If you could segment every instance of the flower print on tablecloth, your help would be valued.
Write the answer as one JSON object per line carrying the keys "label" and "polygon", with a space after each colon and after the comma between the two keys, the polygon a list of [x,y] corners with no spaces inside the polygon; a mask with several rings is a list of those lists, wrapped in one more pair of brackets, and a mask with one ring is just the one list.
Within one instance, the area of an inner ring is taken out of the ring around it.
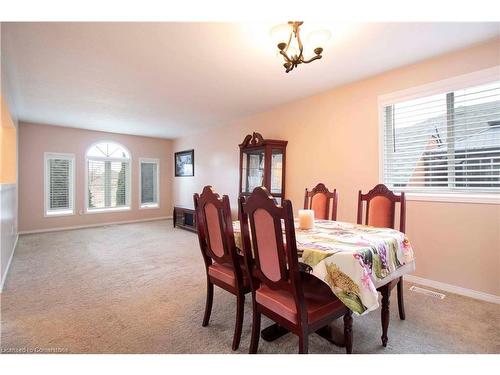
{"label": "flower print on tablecloth", "polygon": [[337,296],[349,309],[358,314],[362,314],[366,309],[359,296],[360,292],[360,288],[351,278],[341,271],[335,263],[331,263],[326,266],[327,274],[325,280],[330,286]]}
{"label": "flower print on tablecloth", "polygon": [[[378,307],[378,294],[370,277],[369,272],[365,267],[363,263],[354,257],[352,252],[345,252],[339,252],[331,253],[313,266],[312,274],[327,283],[338,298],[355,313],[361,315]],[[309,265],[309,259],[318,259],[322,256],[315,250],[304,250],[302,261]]]}

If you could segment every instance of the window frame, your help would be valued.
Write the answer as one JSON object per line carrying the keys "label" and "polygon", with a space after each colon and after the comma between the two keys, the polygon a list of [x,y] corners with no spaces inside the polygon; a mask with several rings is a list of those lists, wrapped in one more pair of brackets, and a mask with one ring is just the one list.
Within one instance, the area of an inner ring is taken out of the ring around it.
{"label": "window frame", "polygon": [[[449,78],[386,94],[380,95],[378,100],[379,162],[379,182],[384,184],[385,152],[385,135],[384,109],[387,106],[414,99],[462,89],[468,87],[477,86],[489,83],[493,81],[498,81],[500,76],[500,65],[493,67]],[[494,193],[466,193],[462,192],[458,193],[448,192],[431,193],[419,192],[405,192],[406,200],[464,203],[500,204],[500,194]]]}
{"label": "window frame", "polygon": [[[139,205],[139,209],[160,209],[160,159],[156,158],[148,158],[140,157],[139,160],[138,178],[139,182],[138,199]],[[142,163],[153,163],[157,165],[157,172],[156,170],[157,178],[157,198],[156,203],[149,203],[143,204],[142,201]]]}
{"label": "window frame", "polygon": [[[75,154],[69,153],[48,152],[44,152],[44,217],[49,218],[49,217],[70,216],[75,215],[75,184],[76,178],[75,173],[76,169],[75,164]],[[50,205],[49,201],[50,199],[49,174],[48,161],[51,159],[56,159],[67,160],[71,161],[71,166],[70,170],[71,176],[70,181],[70,192],[69,196],[71,209],[49,210]]]}
{"label": "window frame", "polygon": [[[85,214],[95,214],[113,212],[131,211],[131,202],[132,186],[131,182],[132,170],[132,163],[133,159],[132,154],[128,148],[121,143],[113,140],[100,140],[92,143],[85,151],[85,183],[84,187],[85,191],[84,195],[85,199],[84,208],[85,206]],[[127,205],[119,207],[99,208],[89,208],[88,195],[89,185],[88,187],[89,160],[120,162],[126,161],[128,164],[128,168],[129,172],[126,179],[127,192],[125,197]],[[88,153],[92,148],[101,143],[113,143],[118,145],[124,149],[128,153],[129,157],[128,159],[123,158],[101,157],[88,156]]]}

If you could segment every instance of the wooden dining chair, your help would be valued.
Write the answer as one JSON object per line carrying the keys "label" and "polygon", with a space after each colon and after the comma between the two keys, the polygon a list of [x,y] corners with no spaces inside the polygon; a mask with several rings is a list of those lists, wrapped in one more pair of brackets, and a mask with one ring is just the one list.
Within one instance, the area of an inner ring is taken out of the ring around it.
{"label": "wooden dining chair", "polygon": [[[358,196],[358,200],[357,223],[373,226],[397,229],[402,232],[405,233],[406,209],[406,203],[404,191],[399,195],[395,194],[383,184],[378,184],[371,190],[364,195],[360,189]],[[388,309],[389,303],[389,297],[392,285],[385,288],[379,288],[382,294],[383,301],[382,320],[383,329],[388,326],[389,313]],[[405,320],[405,314],[403,292],[403,277],[401,276],[397,282],[397,291],[399,315],[401,320]],[[400,204],[399,223],[399,228],[395,228],[396,207],[396,203]],[[382,338],[385,347],[387,342],[386,328]],[[365,212],[364,221],[363,218],[363,206],[366,207]],[[363,201],[367,203],[364,206]]]}
{"label": "wooden dining chair", "polygon": [[244,266],[243,257],[238,255],[234,237],[229,199],[226,194],[222,198],[214,192],[211,186],[205,186],[201,194],[194,194],[194,205],[198,226],[197,230],[201,252],[204,260],[207,278],[207,294],[205,311],[202,326],[208,326],[212,308],[214,285],[219,287],[231,293],[237,297],[237,306],[235,327],[232,346],[232,350],[237,350],[240,341],[244,312],[245,293],[250,292],[249,280]]}
{"label": "wooden dining chair", "polygon": [[[327,187],[323,183],[319,183],[311,190],[305,189],[304,205],[304,209],[310,209],[314,210],[315,219],[328,220],[331,216],[331,220],[336,220],[337,216],[338,194],[335,188],[333,192],[329,191]],[[330,217],[330,201],[331,203],[332,211]]]}
{"label": "wooden dining chair", "polygon": [[[299,269],[292,206],[290,200],[283,200],[282,206],[277,205],[265,187],[257,187],[246,200],[240,198],[240,216],[245,262],[251,276],[250,281],[253,305],[253,317],[251,341],[249,353],[257,353],[262,313],[299,337],[299,353],[308,353],[308,335],[324,327],[337,318],[344,316],[344,332],[347,354],[352,352],[352,313],[333,293],[328,285],[312,275],[300,272]],[[283,236],[283,228],[284,224],[285,242]]]}

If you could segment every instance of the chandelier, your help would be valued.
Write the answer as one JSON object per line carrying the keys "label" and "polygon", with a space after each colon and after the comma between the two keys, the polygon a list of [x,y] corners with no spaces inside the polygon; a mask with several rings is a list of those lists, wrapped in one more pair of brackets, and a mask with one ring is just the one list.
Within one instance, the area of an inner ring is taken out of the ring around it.
{"label": "chandelier", "polygon": [[[287,25],[281,25],[275,28],[274,34],[278,34],[279,42],[277,45],[279,53],[284,59],[284,67],[287,74],[289,72],[302,63],[306,64],[322,58],[323,47],[317,46],[313,49],[314,55],[308,59],[304,58],[304,46],[301,39],[300,33],[303,22],[301,21],[289,21]],[[312,43],[321,41],[324,42],[329,39],[330,33],[325,30],[319,30],[309,34],[309,38]],[[285,31],[287,34],[283,35]]]}

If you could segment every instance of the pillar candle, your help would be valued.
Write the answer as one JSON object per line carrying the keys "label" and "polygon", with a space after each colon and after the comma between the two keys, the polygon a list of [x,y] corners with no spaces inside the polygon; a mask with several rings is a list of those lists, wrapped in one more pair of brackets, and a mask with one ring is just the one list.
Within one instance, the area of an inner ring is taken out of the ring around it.
{"label": "pillar candle", "polygon": [[303,209],[298,211],[299,215],[299,228],[302,229],[312,229],[314,226],[314,211],[312,210]]}

